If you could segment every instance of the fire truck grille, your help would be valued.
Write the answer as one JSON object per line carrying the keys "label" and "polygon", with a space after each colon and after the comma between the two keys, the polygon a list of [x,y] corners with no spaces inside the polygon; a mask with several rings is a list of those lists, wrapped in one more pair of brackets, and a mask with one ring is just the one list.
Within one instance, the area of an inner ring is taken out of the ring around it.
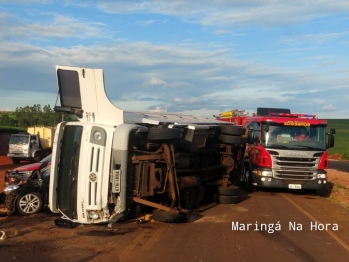
{"label": "fire truck grille", "polygon": [[[316,178],[316,173],[302,172],[283,171],[275,171],[274,174],[274,178],[276,178],[286,180],[302,180],[306,181],[311,180],[315,180]],[[292,183],[292,181],[289,182]]]}
{"label": "fire truck grille", "polygon": [[274,178],[279,179],[285,180],[286,184],[287,182],[291,183],[295,181],[307,181],[316,179],[317,169],[319,159],[314,157],[312,158],[287,157],[273,156]]}

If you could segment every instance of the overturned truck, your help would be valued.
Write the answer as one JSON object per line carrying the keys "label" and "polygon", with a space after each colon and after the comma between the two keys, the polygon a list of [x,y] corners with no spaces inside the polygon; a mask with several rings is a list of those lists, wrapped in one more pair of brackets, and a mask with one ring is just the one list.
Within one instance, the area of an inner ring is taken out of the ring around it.
{"label": "overturned truck", "polygon": [[152,212],[154,220],[166,222],[182,222],[189,219],[190,210],[205,202],[212,201],[224,204],[238,203],[240,177],[243,166],[246,143],[245,128],[234,124],[212,119],[203,119],[182,114],[159,112],[133,112],[121,110],[113,105],[106,96],[102,69],[96,69],[56,66],[60,102],[60,106],[55,106],[55,111],[75,114],[79,121],[65,122],[58,124],[55,135],[52,154],[49,204],[51,211],[61,213],[64,220],[80,223],[110,223],[135,215],[140,215],[145,212]]}

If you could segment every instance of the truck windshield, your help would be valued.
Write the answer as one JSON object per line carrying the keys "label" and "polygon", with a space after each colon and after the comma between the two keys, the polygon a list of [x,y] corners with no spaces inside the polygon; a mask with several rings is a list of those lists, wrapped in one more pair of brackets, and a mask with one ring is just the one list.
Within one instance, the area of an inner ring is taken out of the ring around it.
{"label": "truck windshield", "polygon": [[286,126],[283,124],[278,124],[274,123],[272,124],[264,124],[262,128],[262,137],[261,141],[262,145],[271,148],[301,149],[316,150],[326,150],[326,141],[325,126]]}
{"label": "truck windshield", "polygon": [[26,145],[29,144],[29,136],[12,135],[11,139],[10,140],[10,144],[22,145]]}
{"label": "truck windshield", "polygon": [[65,126],[61,147],[60,159],[58,169],[58,181],[57,192],[58,206],[61,212],[69,218],[72,219],[77,219],[77,209],[76,205],[77,191],[78,167],[79,163],[79,156],[81,140],[82,132],[83,128],[80,126]]}

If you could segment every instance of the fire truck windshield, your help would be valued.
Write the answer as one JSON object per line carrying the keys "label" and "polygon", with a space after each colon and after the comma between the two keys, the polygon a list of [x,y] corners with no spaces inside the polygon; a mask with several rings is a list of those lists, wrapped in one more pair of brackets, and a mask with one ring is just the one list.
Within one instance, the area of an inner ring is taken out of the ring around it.
{"label": "fire truck windshield", "polygon": [[325,126],[289,126],[282,124],[273,123],[264,126],[262,134],[261,144],[266,147],[272,148],[276,148],[299,149],[304,148],[312,150],[326,150],[326,141]]}

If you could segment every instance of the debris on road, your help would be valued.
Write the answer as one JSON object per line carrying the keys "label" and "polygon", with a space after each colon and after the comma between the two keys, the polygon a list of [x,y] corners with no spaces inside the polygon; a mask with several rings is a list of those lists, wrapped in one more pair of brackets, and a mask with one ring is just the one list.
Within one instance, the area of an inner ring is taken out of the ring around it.
{"label": "debris on road", "polygon": [[0,233],[0,240],[4,240],[4,239],[13,237],[18,235],[19,231],[18,229],[14,228],[9,228],[11,229],[1,230]]}

